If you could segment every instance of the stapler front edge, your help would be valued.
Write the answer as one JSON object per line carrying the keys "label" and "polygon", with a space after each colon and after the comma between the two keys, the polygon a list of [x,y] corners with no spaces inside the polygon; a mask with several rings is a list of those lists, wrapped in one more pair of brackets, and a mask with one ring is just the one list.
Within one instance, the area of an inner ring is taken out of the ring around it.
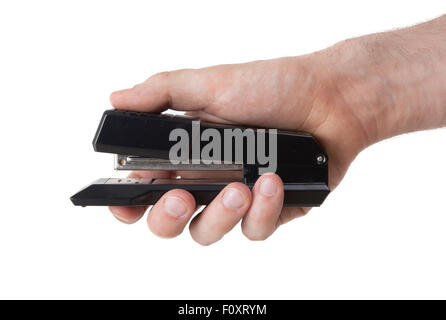
{"label": "stapler front edge", "polygon": [[[115,154],[115,170],[165,170],[172,171],[197,170],[240,171],[240,181],[252,188],[257,179],[262,173],[270,171],[277,173],[282,179],[284,186],[284,206],[312,207],[321,205],[330,191],[328,185],[328,157],[314,138],[310,134],[271,130],[247,128],[199,122],[197,118],[181,116],[112,110],[106,110],[103,115],[93,141],[94,151]],[[228,184],[234,179],[167,179],[103,178],[95,181],[70,198],[74,205],[85,206],[142,206],[155,204],[166,191],[179,188],[186,190],[194,196],[197,204],[206,205]],[[181,132],[187,134],[182,146],[188,150],[178,150],[179,137]],[[172,161],[172,153],[177,154],[179,159]],[[209,143],[213,143],[213,150],[209,150]],[[264,162],[269,157],[273,164]]]}

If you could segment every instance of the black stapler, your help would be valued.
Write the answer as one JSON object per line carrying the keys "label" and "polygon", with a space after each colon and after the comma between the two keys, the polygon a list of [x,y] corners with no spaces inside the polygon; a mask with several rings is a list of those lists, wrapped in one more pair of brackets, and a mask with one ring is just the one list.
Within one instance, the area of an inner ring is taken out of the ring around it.
{"label": "black stapler", "polygon": [[[327,156],[315,139],[310,134],[280,131],[273,129],[255,129],[199,122],[195,117],[122,111],[118,110],[106,110],[103,115],[93,141],[94,151],[116,154],[115,169],[120,170],[240,170],[241,181],[251,188],[262,173],[271,171],[277,173],[284,183],[284,206],[296,206],[309,207],[321,205],[329,192],[328,181],[328,160]],[[195,198],[197,204],[206,205],[228,184],[234,180],[198,179],[158,179],[104,178],[95,181],[71,197],[72,204],[83,206],[133,206],[152,205],[167,191],[178,188],[188,190]]]}

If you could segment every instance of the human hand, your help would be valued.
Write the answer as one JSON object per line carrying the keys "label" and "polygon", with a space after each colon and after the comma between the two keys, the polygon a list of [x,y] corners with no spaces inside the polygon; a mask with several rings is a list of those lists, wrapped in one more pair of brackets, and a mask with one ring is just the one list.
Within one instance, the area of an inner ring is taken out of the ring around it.
{"label": "human hand", "polygon": [[[114,92],[111,96],[111,104],[118,109],[151,112],[160,112],[169,108],[186,112],[205,121],[309,132],[319,141],[329,156],[329,183],[332,190],[338,185],[350,164],[359,152],[371,144],[388,137],[404,132],[438,126],[445,123],[446,114],[437,98],[429,103],[428,113],[412,98],[424,95],[426,75],[430,76],[433,71],[425,66],[426,57],[417,55],[418,47],[412,42],[402,50],[394,49],[396,43],[404,43],[404,38],[423,31],[411,27],[397,36],[393,32],[348,40],[327,49],[309,55],[233,65],[222,65],[196,70],[182,70],[159,73],[132,88]],[[264,240],[282,224],[307,213],[309,208],[283,208],[283,187],[280,177],[274,174],[264,174],[258,180],[252,190],[242,183],[235,182],[230,184],[200,213],[192,219],[189,227],[192,237],[201,244],[207,245],[218,241],[241,220],[242,231],[250,240]],[[168,192],[152,207],[147,219],[149,227],[155,234],[164,237],[174,237],[182,232],[196,209],[196,204],[192,195],[185,190],[177,189]],[[121,222],[132,223],[143,217],[146,207],[110,207],[112,212]],[[130,177],[161,178],[180,176],[184,177],[202,175],[210,177],[208,173],[138,171],[132,173]],[[417,57],[411,61],[407,61],[407,51]],[[444,122],[434,123],[440,113]],[[403,70],[411,72],[410,82]],[[218,176],[223,174],[216,172],[210,176]],[[430,90],[439,86],[432,84]],[[407,87],[414,90],[410,94]]]}

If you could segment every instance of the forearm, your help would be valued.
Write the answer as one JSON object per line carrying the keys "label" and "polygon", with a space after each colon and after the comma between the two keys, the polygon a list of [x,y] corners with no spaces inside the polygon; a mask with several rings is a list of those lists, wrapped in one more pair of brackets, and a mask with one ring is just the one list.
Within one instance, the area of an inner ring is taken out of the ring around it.
{"label": "forearm", "polygon": [[[369,138],[368,144],[393,136],[411,131],[422,130],[446,126],[446,15],[432,21],[409,28],[351,39],[329,49],[336,60],[336,67],[332,68],[337,88],[341,93],[348,104],[352,106],[361,120]],[[336,55],[342,52],[342,57]]]}
{"label": "forearm", "polygon": [[386,129],[382,138],[416,130],[422,130],[446,126],[446,15],[435,20],[413,27],[376,36],[376,40],[371,42],[374,46],[387,46],[390,51],[390,59],[378,61],[378,72],[386,79],[392,98],[394,106],[385,117],[388,121]]}

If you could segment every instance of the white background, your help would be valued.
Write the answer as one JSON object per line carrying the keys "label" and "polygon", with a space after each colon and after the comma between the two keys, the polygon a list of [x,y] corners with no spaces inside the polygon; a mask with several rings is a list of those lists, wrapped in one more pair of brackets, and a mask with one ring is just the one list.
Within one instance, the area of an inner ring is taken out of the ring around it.
{"label": "white background", "polygon": [[342,184],[323,205],[307,216],[283,226],[266,242],[250,242],[242,235],[238,226],[220,242],[207,248],[196,244],[187,232],[173,240],[159,239],[148,231],[144,220],[130,226],[118,223],[105,207],[74,208],[68,198],[95,178],[115,176],[111,155],[94,153],[91,142],[102,112],[109,107],[108,96],[111,91],[132,86],[158,71],[303,54],[323,48],[349,37],[406,26],[427,20],[446,12],[446,1],[311,1],[1,1],[0,6],[0,137],[1,141],[0,230],[0,298],[424,298],[446,298],[446,206],[445,202],[446,158],[446,130],[442,129],[397,137],[370,147],[356,159]]}

